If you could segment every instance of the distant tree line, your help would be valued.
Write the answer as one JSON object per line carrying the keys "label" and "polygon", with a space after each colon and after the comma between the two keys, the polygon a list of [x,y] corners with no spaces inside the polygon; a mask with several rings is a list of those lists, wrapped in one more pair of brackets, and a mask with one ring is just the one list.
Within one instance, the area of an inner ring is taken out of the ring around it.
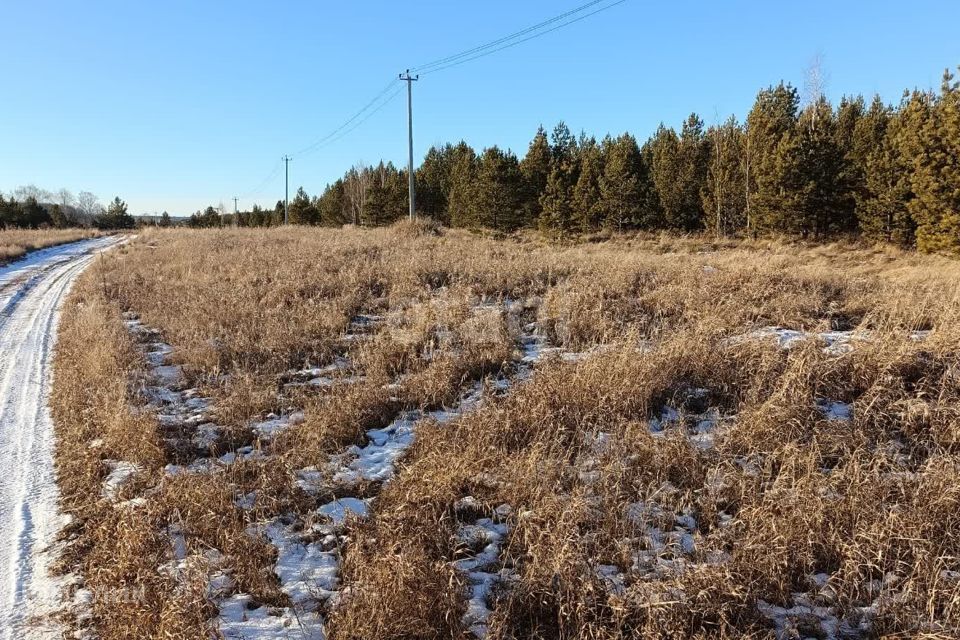
{"label": "distant tree line", "polygon": [[[862,96],[846,97],[834,108],[814,85],[802,103],[798,89],[784,83],[761,90],[743,124],[733,118],[709,127],[694,113],[677,129],[662,125],[642,145],[629,133],[601,139],[575,134],[561,121],[549,135],[541,126],[522,159],[495,146],[477,152],[464,142],[432,147],[415,173],[418,212],[450,226],[508,231],[535,226],[548,233],[587,233],[603,230],[641,230],[709,231],[721,236],[778,233],[817,239],[852,233],[925,251],[960,251],[960,84],[946,71],[939,93],[917,90],[906,92],[897,106],[889,106],[876,96],[868,104]],[[406,171],[382,162],[375,166],[356,166],[314,198],[301,187],[288,205],[291,224],[376,226],[390,223],[407,214]],[[283,201],[270,211],[258,208],[237,214],[236,225],[269,227],[283,222]],[[193,214],[191,226],[213,226],[235,223],[222,207]]]}
{"label": "distant tree line", "polygon": [[0,228],[43,228],[94,227],[104,229],[114,229],[133,228],[136,224],[135,220],[128,212],[126,203],[118,197],[105,208],[94,194],[86,191],[81,192],[75,197],[69,190],[61,189],[54,193],[39,188],[33,185],[17,187],[7,196],[0,192]]}

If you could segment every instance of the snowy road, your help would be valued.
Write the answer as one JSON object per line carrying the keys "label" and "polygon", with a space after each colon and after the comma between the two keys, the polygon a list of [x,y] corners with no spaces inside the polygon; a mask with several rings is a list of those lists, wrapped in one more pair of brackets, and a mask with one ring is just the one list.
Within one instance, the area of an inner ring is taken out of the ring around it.
{"label": "snowy road", "polygon": [[53,609],[58,603],[58,583],[47,575],[48,554],[42,553],[54,540],[57,532],[64,523],[57,509],[58,493],[53,465],[54,433],[48,405],[52,352],[60,306],[74,279],[94,258],[97,252],[117,243],[117,238],[101,238],[62,245],[30,253],[25,258],[0,268],[0,640],[45,637],[42,624],[32,622],[31,617]]}

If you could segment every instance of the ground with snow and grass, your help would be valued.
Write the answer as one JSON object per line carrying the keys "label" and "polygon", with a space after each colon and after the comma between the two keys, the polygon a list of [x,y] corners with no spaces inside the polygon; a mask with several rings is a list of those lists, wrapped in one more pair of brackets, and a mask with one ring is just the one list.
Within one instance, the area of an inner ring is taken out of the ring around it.
{"label": "ground with snow and grass", "polygon": [[56,459],[63,510],[72,519],[61,535],[58,570],[69,575],[65,622],[78,637],[125,638],[134,627],[143,638],[796,638],[955,637],[960,621],[960,397],[958,386],[960,267],[949,260],[847,245],[814,248],[776,243],[633,237],[586,245],[557,245],[531,235],[497,239],[407,223],[390,229],[153,231],[104,256],[82,277],[63,312],[52,405],[58,439]]}

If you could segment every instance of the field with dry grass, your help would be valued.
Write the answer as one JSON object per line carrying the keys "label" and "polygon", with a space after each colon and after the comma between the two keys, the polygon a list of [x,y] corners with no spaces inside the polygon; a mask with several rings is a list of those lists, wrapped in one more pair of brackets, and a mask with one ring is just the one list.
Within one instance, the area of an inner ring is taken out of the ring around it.
{"label": "field with dry grass", "polygon": [[960,263],[941,258],[847,244],[807,247],[776,242],[637,237],[561,247],[528,235],[500,240],[406,224],[387,229],[152,230],[97,260],[81,279],[64,309],[55,365],[53,410],[59,436],[58,465],[64,507],[72,516],[60,568],[77,576],[69,624],[101,638],[154,637],[393,639],[410,638],[953,638],[960,625]]}
{"label": "field with dry grass", "polygon": [[100,233],[94,230],[82,229],[0,229],[0,266],[23,257],[28,252],[34,250],[87,238],[96,237]]}

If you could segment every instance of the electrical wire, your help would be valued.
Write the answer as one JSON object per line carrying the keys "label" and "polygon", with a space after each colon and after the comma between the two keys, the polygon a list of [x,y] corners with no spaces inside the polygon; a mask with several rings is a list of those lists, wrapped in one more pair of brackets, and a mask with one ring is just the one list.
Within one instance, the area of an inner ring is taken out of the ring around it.
{"label": "electrical wire", "polygon": [[605,0],[593,0],[590,2],[586,3],[566,12],[521,30],[479,46],[469,49],[453,55],[438,59],[411,69],[411,72],[425,72],[430,68],[447,64],[457,59],[477,53],[485,49],[490,48],[544,27],[596,5]]}
{"label": "electrical wire", "polygon": [[521,39],[512,41],[492,49],[486,49],[474,55],[464,58],[457,56],[451,56],[459,59],[447,64],[432,68],[421,73],[420,75],[427,75],[447,69],[493,54],[529,41],[581,21],[626,2],[628,0],[616,0],[616,1],[595,10],[542,31],[533,34]]}
{"label": "electrical wire", "polygon": [[320,138],[298,151],[294,152],[293,156],[301,156],[309,153],[315,150],[332,138],[362,115],[381,99],[380,98],[389,92],[389,90],[395,86],[396,80],[392,78],[377,94],[358,111],[339,126]]}
{"label": "electrical wire", "polygon": [[261,193],[278,174],[282,166],[282,162],[278,160],[267,176],[253,189],[237,197],[239,197],[244,199]]}

